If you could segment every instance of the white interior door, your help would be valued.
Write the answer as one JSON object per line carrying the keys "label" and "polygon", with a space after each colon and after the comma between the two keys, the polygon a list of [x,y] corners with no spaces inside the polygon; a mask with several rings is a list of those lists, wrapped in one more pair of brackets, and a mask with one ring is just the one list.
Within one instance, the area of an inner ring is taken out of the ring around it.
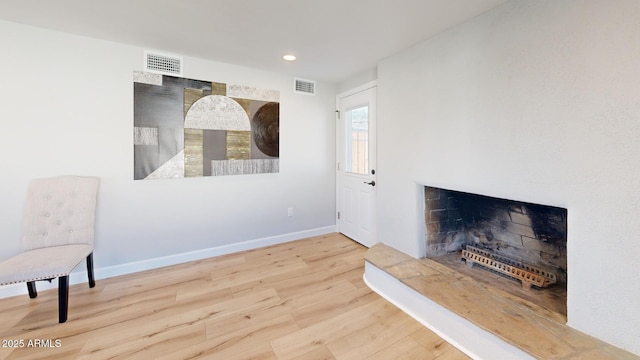
{"label": "white interior door", "polygon": [[340,232],[365,246],[370,247],[376,243],[375,209],[376,203],[376,172],[375,168],[376,160],[376,90],[375,83],[371,83],[362,87],[338,96],[337,101],[337,205],[338,209],[337,220],[338,228]]}

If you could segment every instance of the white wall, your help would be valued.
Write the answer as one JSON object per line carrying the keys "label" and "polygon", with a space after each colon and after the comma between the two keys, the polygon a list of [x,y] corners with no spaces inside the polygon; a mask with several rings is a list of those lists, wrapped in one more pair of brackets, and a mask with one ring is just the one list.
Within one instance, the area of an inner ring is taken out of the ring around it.
{"label": "white wall", "polygon": [[359,87],[364,84],[377,80],[377,67],[375,68],[368,69],[352,76],[344,80],[337,85],[337,89],[338,95],[352,90]]}
{"label": "white wall", "polygon": [[[133,181],[133,70],[142,70],[144,48],[102,41],[0,21],[0,48],[2,52],[0,71],[0,142],[2,175],[0,190],[0,260],[19,251],[20,223],[27,182],[34,177],[68,174],[95,175],[101,178],[98,205],[95,263],[98,269],[161,257],[264,239],[275,240],[335,229],[334,119],[335,85],[318,82],[316,96],[293,94],[293,77],[253,69],[188,57],[184,58],[184,77],[280,90],[280,173],[237,176],[138,181]],[[294,217],[287,217],[287,207],[294,207]]]}
{"label": "white wall", "polygon": [[568,322],[570,326],[640,355],[640,283],[637,264],[640,257],[640,48],[640,2],[633,0],[556,0],[550,1],[514,1],[383,61],[378,66],[378,239],[416,257],[424,256],[425,248],[421,184],[518,200],[564,207],[568,208]]}

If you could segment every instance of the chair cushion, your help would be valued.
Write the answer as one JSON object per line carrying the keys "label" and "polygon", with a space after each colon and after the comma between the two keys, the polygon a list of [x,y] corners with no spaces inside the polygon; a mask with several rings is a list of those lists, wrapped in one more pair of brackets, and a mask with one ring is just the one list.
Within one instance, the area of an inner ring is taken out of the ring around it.
{"label": "chair cushion", "polygon": [[67,275],[84,259],[93,251],[93,247],[85,244],[74,244],[72,245],[65,245],[42,248],[26,251],[19,254],[0,263],[0,285],[5,285],[9,284],[54,278]]}

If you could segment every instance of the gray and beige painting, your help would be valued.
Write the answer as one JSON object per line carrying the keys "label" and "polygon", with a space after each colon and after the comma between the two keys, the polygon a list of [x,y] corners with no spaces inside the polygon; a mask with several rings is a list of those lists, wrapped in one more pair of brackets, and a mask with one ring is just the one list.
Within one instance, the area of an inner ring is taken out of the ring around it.
{"label": "gray and beige painting", "polygon": [[136,71],[134,75],[134,179],[154,179],[268,173],[279,172],[279,92],[275,90],[265,90],[252,87],[196,80]]}

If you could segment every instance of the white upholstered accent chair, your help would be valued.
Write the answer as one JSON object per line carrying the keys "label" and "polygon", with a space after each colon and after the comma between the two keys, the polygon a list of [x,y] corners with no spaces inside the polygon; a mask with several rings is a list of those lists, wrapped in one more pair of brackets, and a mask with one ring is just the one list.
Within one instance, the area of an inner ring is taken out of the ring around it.
{"label": "white upholstered accent chair", "polygon": [[22,252],[15,256],[0,263],[0,285],[26,282],[30,298],[35,298],[37,293],[34,281],[58,279],[59,322],[63,324],[67,319],[69,283],[68,275],[82,260],[86,259],[89,282],[89,287],[94,287],[93,262],[94,229],[97,194],[99,179],[95,177],[69,176],[60,176],[32,180],[29,185],[22,227]]}

